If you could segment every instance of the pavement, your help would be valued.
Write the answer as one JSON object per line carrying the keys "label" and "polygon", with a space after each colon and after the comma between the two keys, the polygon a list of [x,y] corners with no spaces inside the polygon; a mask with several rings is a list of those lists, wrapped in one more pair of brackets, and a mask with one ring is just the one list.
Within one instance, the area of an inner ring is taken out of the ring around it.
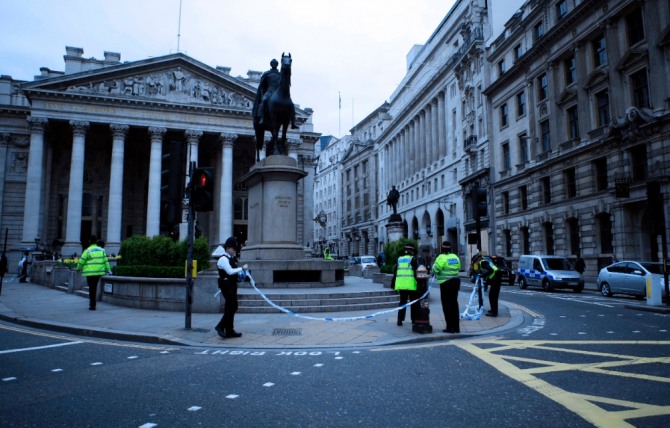
{"label": "pavement", "polygon": [[[273,349],[319,348],[350,348],[418,343],[439,340],[448,340],[496,333],[520,325],[523,321],[523,313],[514,305],[500,300],[498,317],[483,316],[478,320],[460,319],[460,334],[442,333],[446,326],[442,310],[439,287],[432,287],[430,295],[430,322],[434,332],[422,334],[413,332],[408,313],[404,326],[396,326],[397,314],[395,308],[368,312],[345,312],[290,314],[285,313],[265,314],[237,313],[235,319],[235,330],[244,334],[239,338],[221,339],[214,329],[223,314],[201,313],[172,312],[129,308],[112,305],[104,301],[98,302],[96,311],[88,310],[88,298],[31,283],[19,283],[15,276],[6,276],[0,296],[0,319],[21,325],[83,336],[157,344],[219,348]],[[338,292],[353,291],[371,287],[383,287],[369,279],[346,276],[344,287],[338,287]],[[470,282],[463,278],[459,301],[461,313],[465,308],[472,289]]]}

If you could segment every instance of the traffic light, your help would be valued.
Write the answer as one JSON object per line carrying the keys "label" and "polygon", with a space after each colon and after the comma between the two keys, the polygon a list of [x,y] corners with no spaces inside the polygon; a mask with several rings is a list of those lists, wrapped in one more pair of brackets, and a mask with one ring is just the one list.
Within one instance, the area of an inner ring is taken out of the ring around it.
{"label": "traffic light", "polygon": [[476,217],[485,217],[488,215],[487,204],[487,192],[485,188],[477,187],[474,191],[474,212]]}
{"label": "traffic light", "polygon": [[214,169],[210,167],[206,167],[204,168],[195,168],[191,182],[191,195],[192,205],[195,211],[213,211],[214,183]]}

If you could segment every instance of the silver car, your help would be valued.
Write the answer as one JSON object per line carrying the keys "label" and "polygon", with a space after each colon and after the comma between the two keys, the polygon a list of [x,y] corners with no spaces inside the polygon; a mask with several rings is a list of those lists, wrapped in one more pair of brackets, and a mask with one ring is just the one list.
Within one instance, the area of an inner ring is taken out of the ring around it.
{"label": "silver car", "polygon": [[[603,296],[611,296],[615,293],[633,295],[640,299],[644,298],[646,294],[647,280],[650,279],[653,284],[657,284],[663,279],[663,268],[662,263],[656,262],[632,261],[622,261],[613,264],[601,269],[597,277],[596,282],[598,288]],[[665,289],[663,293],[665,296]]]}

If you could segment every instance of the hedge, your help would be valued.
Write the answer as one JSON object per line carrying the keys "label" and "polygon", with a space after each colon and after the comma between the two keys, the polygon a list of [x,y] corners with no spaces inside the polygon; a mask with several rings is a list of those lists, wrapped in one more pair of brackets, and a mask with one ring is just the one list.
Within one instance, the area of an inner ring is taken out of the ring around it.
{"label": "hedge", "polygon": [[387,273],[391,274],[395,273],[398,258],[405,253],[404,247],[407,245],[411,245],[414,247],[416,255],[418,245],[417,241],[403,238],[398,241],[387,243],[384,246],[385,263],[380,270],[383,273]]}

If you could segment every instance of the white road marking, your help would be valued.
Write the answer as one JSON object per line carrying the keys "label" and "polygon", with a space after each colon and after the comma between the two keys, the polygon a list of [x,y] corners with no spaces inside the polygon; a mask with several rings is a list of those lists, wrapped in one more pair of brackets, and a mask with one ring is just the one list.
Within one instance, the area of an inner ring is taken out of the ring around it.
{"label": "white road marking", "polygon": [[95,362],[90,364],[92,366],[104,365],[103,364],[102,362]]}
{"label": "white road marking", "polygon": [[61,372],[64,370],[60,368],[55,369],[51,370],[53,372]]}
{"label": "white road marking", "polygon": [[313,367],[320,367],[324,366],[324,364],[318,363],[313,365],[315,366]]}
{"label": "white road marking", "polygon": [[131,356],[127,357],[127,359],[136,359],[139,357],[137,356]]}
{"label": "white road marking", "polygon": [[230,394],[226,396],[226,398],[231,399],[235,399],[239,397],[239,395],[234,394]]}
{"label": "white road marking", "polygon": [[157,424],[153,423],[146,423],[144,424],[139,426],[138,428],[152,428],[157,426]]}
{"label": "white road marking", "polygon": [[15,380],[18,378],[14,377],[6,377],[8,378],[3,378],[2,381],[6,382]]}
{"label": "white road marking", "polygon": [[197,411],[201,409],[202,409],[202,407],[196,406],[192,406],[187,409],[189,411]]}
{"label": "white road marking", "polygon": [[301,374],[301,372],[293,372],[289,374],[296,376]]}
{"label": "white road marking", "polygon": [[0,351],[0,354],[6,354],[10,353],[21,352],[46,349],[58,347],[72,345],[85,343],[81,341],[75,341],[73,342],[68,342],[57,344],[48,345],[36,347],[27,348],[13,349],[8,350]]}
{"label": "white road marking", "polygon": [[262,386],[266,387],[270,387],[275,385],[275,384],[271,382],[268,382],[262,385]]}

